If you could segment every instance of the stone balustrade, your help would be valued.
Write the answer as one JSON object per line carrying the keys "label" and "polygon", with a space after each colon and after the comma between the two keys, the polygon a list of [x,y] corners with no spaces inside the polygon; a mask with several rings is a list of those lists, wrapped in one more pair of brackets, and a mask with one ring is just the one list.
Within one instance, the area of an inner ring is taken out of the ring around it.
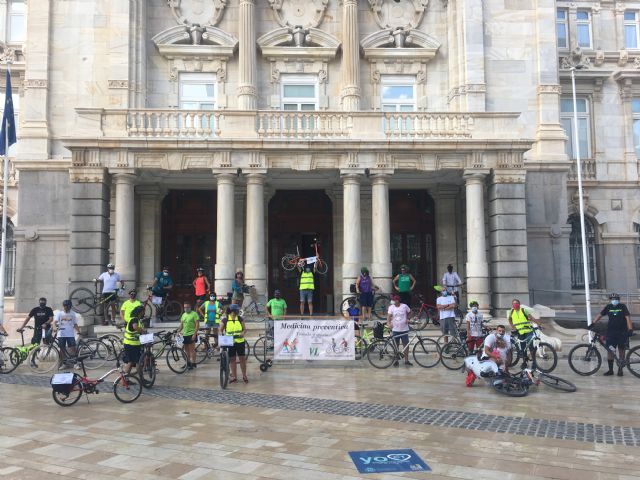
{"label": "stone balustrade", "polygon": [[[587,158],[588,159],[581,159],[581,171],[583,180],[596,180],[596,160]],[[570,170],[568,176],[568,180],[573,181],[577,181],[577,172],[575,158],[572,162]]]}

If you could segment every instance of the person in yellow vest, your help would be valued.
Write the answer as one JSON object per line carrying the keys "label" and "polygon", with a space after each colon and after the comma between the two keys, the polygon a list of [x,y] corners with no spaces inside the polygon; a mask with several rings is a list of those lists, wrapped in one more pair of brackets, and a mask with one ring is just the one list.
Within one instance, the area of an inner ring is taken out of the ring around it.
{"label": "person in yellow vest", "polygon": [[313,296],[315,287],[314,280],[314,274],[310,265],[306,264],[301,272],[299,279],[300,303],[300,314],[304,316],[305,306],[305,302],[308,303],[309,311],[309,315],[313,316]]}
{"label": "person in yellow vest", "polygon": [[120,313],[121,317],[125,323],[129,320],[132,311],[136,308],[143,305],[137,298],[137,292],[134,288],[128,292],[129,294],[129,299],[124,302],[121,307],[121,311]]}
{"label": "person in yellow vest", "polygon": [[233,304],[228,307],[226,316],[221,319],[220,328],[220,335],[230,335],[234,337],[234,344],[228,351],[231,362],[231,373],[229,383],[237,382],[237,362],[239,357],[240,365],[244,383],[248,383],[248,378],[246,374],[246,343],[245,339],[246,329],[244,320],[239,314],[239,305]]}
{"label": "person in yellow vest", "polygon": [[[511,328],[516,331],[519,339],[527,343],[534,335],[534,328],[532,324],[534,320],[530,312],[521,307],[521,302],[517,299],[512,299],[512,308],[509,313],[508,318]],[[526,343],[522,343],[520,346],[521,350],[521,355],[524,360],[523,363],[523,368],[526,368],[527,364],[526,349]],[[535,358],[536,350],[532,342],[529,345],[532,362]]]}
{"label": "person in yellow vest", "polygon": [[199,307],[198,312],[204,320],[204,325],[205,333],[213,335],[215,342],[214,346],[217,346],[217,337],[220,320],[222,313],[222,308],[217,300],[217,296],[215,292],[209,294],[208,299]]}
{"label": "person in yellow vest", "polygon": [[130,373],[131,369],[136,365],[140,358],[141,354],[141,350],[140,335],[143,330],[142,318],[144,312],[144,308],[141,304],[127,311],[127,316],[123,318],[125,321],[123,340],[123,346],[125,355],[128,363],[125,369],[126,373]]}

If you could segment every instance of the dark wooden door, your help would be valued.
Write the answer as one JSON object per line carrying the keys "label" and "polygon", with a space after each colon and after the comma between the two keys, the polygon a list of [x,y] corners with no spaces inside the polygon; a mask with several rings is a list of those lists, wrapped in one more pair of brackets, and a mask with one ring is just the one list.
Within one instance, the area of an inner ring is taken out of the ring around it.
{"label": "dark wooden door", "polygon": [[295,253],[298,246],[301,256],[306,257],[316,255],[312,245],[315,237],[319,240],[319,253],[328,264],[328,272],[324,275],[315,274],[314,312],[327,312],[328,308],[332,310],[332,305],[327,305],[327,295],[333,295],[332,234],[332,202],[323,191],[277,191],[269,203],[269,296],[273,294],[274,289],[279,288],[288,306],[289,313],[299,313],[299,302],[298,271],[285,271],[280,264],[281,258],[287,253]]}
{"label": "dark wooden door", "polygon": [[216,242],[216,226],[215,222],[216,206],[216,192],[207,190],[173,190],[164,198],[162,205],[162,245],[161,254],[163,266],[170,266],[175,285],[171,297],[180,301],[194,301],[194,294],[192,282],[196,275],[196,268],[202,267],[210,281],[213,280],[215,260]]}
{"label": "dark wooden door", "polygon": [[435,269],[435,213],[433,200],[426,191],[402,190],[391,190],[389,194],[390,207],[391,247],[391,257],[394,277],[399,272],[402,264],[408,265],[411,272],[417,280],[416,291],[423,294],[427,300],[434,301],[436,296],[433,286],[437,284],[437,273]]}

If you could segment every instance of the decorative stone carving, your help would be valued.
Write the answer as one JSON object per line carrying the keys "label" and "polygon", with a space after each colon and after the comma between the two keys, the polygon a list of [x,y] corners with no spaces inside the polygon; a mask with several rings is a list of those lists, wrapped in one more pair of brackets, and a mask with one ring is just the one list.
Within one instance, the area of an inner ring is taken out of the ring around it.
{"label": "decorative stone carving", "polygon": [[640,69],[640,57],[635,57],[633,61],[633,64],[634,68],[639,69]]}
{"label": "decorative stone carving", "polygon": [[111,89],[127,89],[129,88],[129,84],[128,80],[108,80],[108,88]]}
{"label": "decorative stone carving", "polygon": [[603,50],[602,49],[598,49],[597,51],[596,49],[596,55],[594,61],[594,65],[596,66],[600,66],[604,64],[605,60],[605,54]]}
{"label": "decorative stone carving", "polygon": [[[215,27],[209,26],[202,27],[198,26],[178,25],[164,30],[152,37],[152,40],[159,50],[162,55],[168,58],[187,55],[194,56],[224,56],[228,57],[232,55],[238,43],[237,39],[231,35]],[[213,48],[209,46],[215,46],[218,48]]]}
{"label": "decorative stone carving", "polygon": [[14,48],[9,47],[5,45],[0,45],[0,62],[5,64],[8,63],[16,63],[16,52]]}
{"label": "decorative stone carving", "polygon": [[561,57],[560,62],[560,68],[565,70],[573,68],[582,69],[587,69],[591,66],[591,62],[588,56],[585,55],[580,47],[576,47],[571,51],[569,55],[565,57]]}
{"label": "decorative stone carving", "polygon": [[561,94],[562,90],[560,85],[558,84],[543,84],[545,85],[540,85],[539,84],[537,93],[540,94],[544,94],[548,93],[553,94]]}
{"label": "decorative stone carving", "polygon": [[291,28],[282,27],[269,32],[257,39],[258,46],[261,50],[263,56],[271,60],[278,58],[296,59],[309,58],[325,60],[331,60],[336,56],[340,43],[338,39],[328,33],[313,27],[305,29],[301,27]]}
{"label": "decorative stone carving", "polygon": [[269,3],[274,12],[277,23],[283,27],[290,27],[317,28],[321,23],[324,17],[329,0],[269,0]]}
{"label": "decorative stone carving", "polygon": [[428,4],[428,0],[369,0],[370,6],[377,24],[383,29],[395,29],[399,27],[406,29],[413,29],[418,27],[421,22],[426,8]]}
{"label": "decorative stone carving", "polygon": [[[623,67],[626,65],[629,59],[629,54],[627,50],[626,49],[622,49],[619,53],[618,66]],[[598,66],[602,64],[604,60],[604,58],[602,62],[598,63],[597,64],[597,59],[596,57],[596,62],[594,62],[596,66]]]}
{"label": "decorative stone carving", "polygon": [[193,26],[207,25],[214,26],[218,24],[222,17],[228,0],[167,0],[167,4],[171,9],[174,16],[179,24]]}
{"label": "decorative stone carving", "polygon": [[28,89],[38,89],[47,88],[48,86],[48,81],[45,79],[25,79],[23,83],[23,88]]}

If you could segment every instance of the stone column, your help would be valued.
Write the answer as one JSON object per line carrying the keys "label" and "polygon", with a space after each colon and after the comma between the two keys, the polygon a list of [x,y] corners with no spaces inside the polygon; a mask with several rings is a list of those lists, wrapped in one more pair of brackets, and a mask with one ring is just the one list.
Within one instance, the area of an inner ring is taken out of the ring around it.
{"label": "stone column", "polygon": [[473,111],[485,111],[485,95],[486,91],[485,76],[484,17],[482,0],[467,0],[461,3],[463,10],[463,26],[462,30],[464,38],[462,45],[464,49],[464,56],[463,54],[465,83],[464,104],[462,110]]}
{"label": "stone column", "polygon": [[131,285],[135,285],[136,277],[135,252],[135,214],[134,191],[136,178],[134,174],[128,173],[115,173],[113,176],[113,183],[115,187],[115,260],[116,269],[120,274],[122,279]]}
{"label": "stone column", "polygon": [[221,296],[225,296],[231,289],[231,282],[234,277],[235,272],[234,253],[234,234],[235,232],[234,209],[235,175],[229,173],[217,174],[217,207],[216,240],[215,289],[216,293]]}
{"label": "stone column", "polygon": [[160,188],[156,185],[144,185],[135,187],[140,200],[140,234],[139,283],[139,287],[142,288],[147,284],[151,284],[155,274],[161,267],[156,260],[159,254],[160,248],[160,243],[156,241],[156,232],[160,230],[160,204],[162,198]]}
{"label": "stone column", "polygon": [[385,174],[374,174],[372,180],[372,271],[371,273],[377,286],[381,288],[383,292],[392,292],[392,268],[390,246],[390,224],[389,201],[389,175]]}
{"label": "stone column", "polygon": [[343,84],[341,93],[342,105],[342,109],[346,111],[355,111],[359,109],[360,101],[359,72],[360,65],[359,46],[359,37],[357,9],[357,0],[343,0],[342,37],[342,80]]}
{"label": "stone column", "polygon": [[349,292],[349,285],[355,282],[360,270],[362,261],[361,256],[361,216],[360,193],[360,175],[349,173],[343,176],[343,263],[342,267],[343,289],[341,293],[345,293]]}
{"label": "stone column", "polygon": [[489,203],[488,207],[491,250],[491,276],[492,304],[498,316],[504,317],[503,313],[510,307],[512,298],[519,298],[524,305],[529,303],[527,235],[527,219],[525,199],[525,170],[512,170],[507,172],[494,172],[490,177],[490,183],[488,191]]}
{"label": "stone column", "polygon": [[255,0],[240,0],[239,11],[239,47],[238,98],[238,108],[242,110],[255,110],[257,106],[256,75],[256,34],[254,10],[255,10]]}
{"label": "stone column", "polygon": [[246,238],[245,242],[246,246],[245,265],[244,270],[246,283],[255,285],[256,289],[259,294],[267,294],[266,289],[266,277],[267,271],[265,251],[266,236],[265,233],[265,200],[264,193],[265,175],[261,173],[249,173],[247,177],[246,214]]}
{"label": "stone column", "polygon": [[485,213],[484,196],[484,183],[488,171],[482,172],[471,171],[464,174],[466,189],[466,234],[467,256],[466,270],[467,296],[469,301],[474,300],[478,301],[481,310],[486,314],[490,311],[489,284],[489,275],[486,248]]}

